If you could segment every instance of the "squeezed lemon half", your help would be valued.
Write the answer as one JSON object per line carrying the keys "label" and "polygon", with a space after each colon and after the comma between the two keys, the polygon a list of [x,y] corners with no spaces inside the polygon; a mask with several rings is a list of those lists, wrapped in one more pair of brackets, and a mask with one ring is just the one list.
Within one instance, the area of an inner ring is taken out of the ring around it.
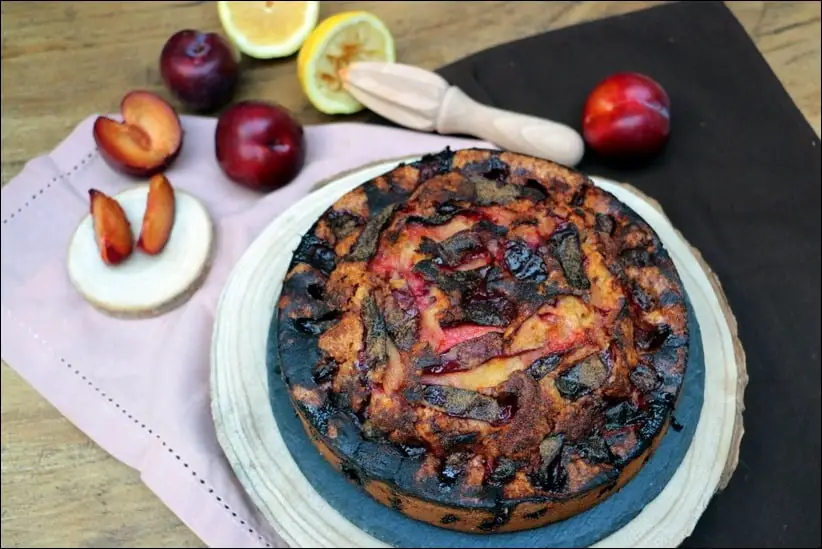
{"label": "squeezed lemon half", "polygon": [[365,107],[344,89],[339,71],[355,61],[372,61],[395,62],[396,58],[394,39],[385,24],[374,14],[364,11],[349,11],[332,16],[324,20],[312,30],[300,49],[297,61],[299,82],[304,93],[315,108],[326,114],[350,114],[361,110]]}

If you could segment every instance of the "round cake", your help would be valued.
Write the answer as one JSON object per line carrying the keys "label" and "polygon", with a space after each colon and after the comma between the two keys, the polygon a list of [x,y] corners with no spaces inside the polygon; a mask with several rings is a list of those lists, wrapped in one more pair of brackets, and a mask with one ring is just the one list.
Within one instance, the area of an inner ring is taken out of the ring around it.
{"label": "round cake", "polygon": [[278,361],[294,407],[317,448],[332,465],[382,503],[413,518],[450,529],[479,533],[503,532],[538,527],[585,511],[615,492],[641,469],[668,428],[686,368],[688,345],[687,315],[682,283],[658,236],[636,213],[578,171],[547,161],[505,152],[471,149],[442,152],[399,167],[348,192],[326,211],[300,241],[287,272],[275,315]]}

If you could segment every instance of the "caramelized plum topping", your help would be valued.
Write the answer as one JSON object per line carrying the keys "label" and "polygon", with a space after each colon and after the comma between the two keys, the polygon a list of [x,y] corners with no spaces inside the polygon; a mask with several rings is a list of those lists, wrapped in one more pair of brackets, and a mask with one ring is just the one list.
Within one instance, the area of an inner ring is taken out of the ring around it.
{"label": "caramelized plum topping", "polygon": [[586,289],[590,288],[590,283],[585,274],[583,266],[583,258],[577,229],[575,225],[570,224],[554,233],[551,238],[551,243],[552,253],[560,263],[566,278],[570,286],[577,289]]}
{"label": "caramelized plum topping", "polygon": [[442,151],[443,152],[423,156],[420,160],[410,165],[419,169],[419,181],[423,182],[437,175],[447,172],[451,170],[454,152],[447,148]]}
{"label": "caramelized plum topping", "polygon": [[316,364],[313,370],[313,379],[319,386],[332,380],[338,369],[338,364],[332,359],[328,358]]}
{"label": "caramelized plum topping", "polygon": [[459,477],[464,474],[468,462],[469,454],[462,452],[450,454],[446,459],[444,466],[440,473],[440,480],[443,485],[448,486],[455,484]]}
{"label": "caramelized plum topping", "polygon": [[517,313],[516,308],[513,303],[504,297],[500,296],[490,295],[479,292],[474,292],[465,299],[463,306],[463,310],[466,320],[479,325],[487,326],[506,327],[513,321]]}
{"label": "caramelized plum topping", "polygon": [[547,279],[547,270],[544,261],[523,242],[518,240],[512,240],[507,242],[505,249],[504,261],[506,266],[516,279],[541,282]]}
{"label": "caramelized plum topping", "polygon": [[614,230],[614,221],[612,216],[605,214],[597,213],[595,216],[595,224],[596,230],[600,232],[608,235],[612,235]]}
{"label": "caramelized plum topping", "polygon": [[593,355],[569,369],[559,376],[555,382],[557,389],[563,397],[571,400],[575,400],[586,394],[587,394],[600,387],[606,381],[608,374],[608,369],[598,356]]}
{"label": "caramelized plum topping", "polygon": [[580,456],[591,463],[604,463],[608,464],[614,462],[614,457],[603,437],[596,432],[583,441],[576,444],[576,449]]}
{"label": "caramelized plum topping", "polygon": [[558,366],[561,360],[561,354],[552,354],[535,360],[528,368],[527,373],[537,381],[540,380],[552,371]]}
{"label": "caramelized plum topping", "polygon": [[649,267],[653,265],[653,262],[647,249],[643,248],[634,248],[623,250],[619,255],[620,260],[626,265],[630,265],[640,267]]}
{"label": "caramelized plum topping", "polygon": [[548,192],[544,185],[543,185],[538,181],[534,179],[528,179],[524,186],[527,191],[527,195],[533,200],[539,202],[545,200],[548,196]]}
{"label": "caramelized plum topping", "polygon": [[356,229],[361,224],[361,220],[356,216],[348,212],[335,210],[331,210],[327,218],[335,237],[339,240],[343,239]]}
{"label": "caramelized plum topping", "polygon": [[506,421],[514,411],[514,403],[506,402],[501,406],[496,399],[477,392],[445,386],[433,385],[428,385],[422,387],[422,399],[428,404],[452,416],[482,421],[493,424]]}
{"label": "caramelized plum topping", "polygon": [[293,321],[296,329],[306,334],[317,336],[322,334],[338,321],[341,315],[338,311],[330,311],[316,318],[298,318]]}
{"label": "caramelized plum topping", "polygon": [[629,401],[623,401],[606,410],[605,415],[605,429],[610,430],[616,430],[636,422],[641,419],[641,415],[633,402]]}
{"label": "caramelized plum topping", "polygon": [[674,396],[668,393],[661,393],[652,398],[644,410],[645,416],[645,420],[639,431],[639,435],[643,438],[648,439],[658,433],[669,417],[669,413],[674,404]]}
{"label": "caramelized plum topping", "polygon": [[630,379],[634,386],[644,393],[650,392],[654,390],[659,386],[660,382],[659,376],[651,367],[644,364],[638,364],[631,372]]}
{"label": "caramelized plum topping", "polygon": [[393,205],[383,209],[380,213],[374,216],[366,225],[359,237],[354,247],[347,257],[348,261],[365,261],[371,259],[376,252],[381,232],[390,219],[398,205]]}
{"label": "caramelized plum topping", "polygon": [[478,437],[477,433],[463,433],[444,436],[442,442],[443,448],[446,452],[450,452],[460,448],[464,448],[473,444],[477,441]]}
{"label": "caramelized plum topping", "polygon": [[456,344],[443,354],[441,360],[436,358],[422,368],[423,374],[443,374],[461,371],[469,370],[503,353],[503,335],[498,332],[489,332],[479,337]]}
{"label": "caramelized plum topping", "polygon": [[636,347],[643,351],[652,351],[660,348],[671,335],[671,328],[666,324],[661,324],[645,327],[639,327],[635,329],[634,339]]}
{"label": "caramelized plum topping", "polygon": [[531,477],[532,482],[543,490],[557,492],[563,491],[567,481],[567,472],[563,458],[563,435],[559,434],[546,437],[539,445],[540,460],[539,465],[536,471]]}
{"label": "caramelized plum topping", "polygon": [[295,260],[312,266],[327,276],[333,271],[336,265],[337,258],[333,249],[324,241],[315,236],[311,231],[302,240],[295,253]]}
{"label": "caramelized plum topping", "polygon": [[491,483],[499,485],[503,485],[511,481],[515,477],[517,470],[517,465],[515,461],[505,457],[503,457],[498,460],[494,469],[489,478]]}
{"label": "caramelized plum topping", "polygon": [[366,359],[371,366],[385,362],[387,358],[387,331],[384,319],[378,308],[377,303],[373,296],[369,296],[363,303],[362,315],[364,324],[366,331]]}

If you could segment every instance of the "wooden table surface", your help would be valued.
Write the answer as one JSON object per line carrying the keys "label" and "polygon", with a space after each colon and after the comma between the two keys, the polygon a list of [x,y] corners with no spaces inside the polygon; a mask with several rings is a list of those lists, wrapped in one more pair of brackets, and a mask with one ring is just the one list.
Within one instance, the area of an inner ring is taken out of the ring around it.
{"label": "wooden table surface", "polygon": [[[2,184],[17,174],[26,161],[51,149],[81,120],[93,112],[115,112],[123,92],[135,88],[149,88],[164,94],[156,61],[166,38],[183,27],[220,30],[215,4],[199,2],[2,2]],[[203,543],[140,483],[139,474],[111,458],[39,396],[6,363],[2,364],[2,547],[202,547]],[[399,61],[434,68],[495,44],[574,23],[644,8],[656,2],[577,2],[531,3],[487,2],[478,10],[453,2],[330,2],[322,4],[321,17],[354,8],[370,10],[380,16],[394,33]],[[734,2],[729,4],[812,126],[820,133],[820,2]],[[332,120],[312,109],[299,90],[293,58],[280,62],[247,61],[238,98],[274,99],[289,108],[306,124]]]}

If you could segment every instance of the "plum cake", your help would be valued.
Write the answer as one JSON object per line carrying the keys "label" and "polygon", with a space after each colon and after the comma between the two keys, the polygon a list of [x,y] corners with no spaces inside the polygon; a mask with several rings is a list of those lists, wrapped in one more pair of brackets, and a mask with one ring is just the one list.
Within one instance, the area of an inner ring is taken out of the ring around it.
{"label": "plum cake", "polygon": [[384,504],[415,519],[450,529],[479,533],[523,530],[562,520],[594,506],[620,488],[641,469],[668,428],[686,367],[689,335],[683,286],[671,259],[654,231],[633,211],[576,170],[543,160],[495,150],[447,150],[396,168],[353,189],[335,202],[300,240],[288,268],[275,314],[278,360],[294,406],[315,446],[336,469]]}

